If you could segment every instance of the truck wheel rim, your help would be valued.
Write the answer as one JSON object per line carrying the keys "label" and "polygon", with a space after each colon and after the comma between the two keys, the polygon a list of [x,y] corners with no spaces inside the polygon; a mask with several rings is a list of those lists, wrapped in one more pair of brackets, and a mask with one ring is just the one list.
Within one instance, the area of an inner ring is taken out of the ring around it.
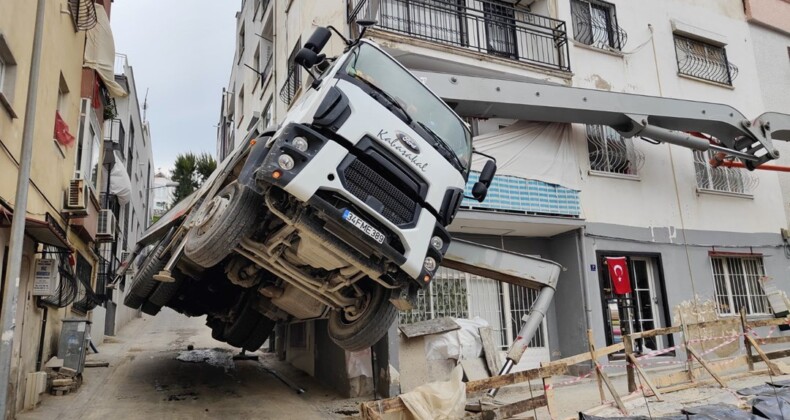
{"label": "truck wheel rim", "polygon": [[225,210],[228,206],[231,198],[223,196],[218,196],[211,200],[206,207],[206,208],[199,213],[195,225],[196,233],[200,236],[206,233],[213,225],[217,218],[224,214]]}

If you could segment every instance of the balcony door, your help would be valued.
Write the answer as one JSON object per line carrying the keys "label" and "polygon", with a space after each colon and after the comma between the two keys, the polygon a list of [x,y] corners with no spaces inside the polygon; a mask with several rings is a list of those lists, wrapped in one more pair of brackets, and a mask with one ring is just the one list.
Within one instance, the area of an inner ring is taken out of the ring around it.
{"label": "balcony door", "polygon": [[462,12],[464,5],[464,0],[380,0],[380,27],[406,33],[419,38],[462,46],[466,45],[466,38],[462,16]]}
{"label": "balcony door", "polygon": [[492,2],[484,2],[483,4],[487,42],[487,49],[488,53],[514,59],[518,58],[517,39],[515,27],[515,13],[512,7],[504,4],[500,4]]}

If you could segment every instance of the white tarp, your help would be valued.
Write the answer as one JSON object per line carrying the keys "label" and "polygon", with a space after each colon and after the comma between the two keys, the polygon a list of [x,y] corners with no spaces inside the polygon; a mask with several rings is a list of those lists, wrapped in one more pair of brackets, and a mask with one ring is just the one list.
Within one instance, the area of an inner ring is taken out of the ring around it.
{"label": "white tarp", "polygon": [[[498,175],[508,175],[555,184],[574,190],[581,190],[581,177],[571,137],[571,124],[519,121],[511,125],[496,131],[475,137],[473,144],[476,150],[494,157],[497,161]],[[472,166],[473,170],[481,170],[487,158],[475,154]]]}
{"label": "white tarp", "polygon": [[84,61],[84,66],[96,70],[102,79],[110,93],[114,97],[126,97],[127,93],[122,86],[115,81],[114,71],[115,49],[114,40],[108,16],[103,6],[96,3],[97,26],[87,31]]}
{"label": "white tarp", "polygon": [[448,359],[463,360],[475,359],[481,356],[482,350],[482,340],[479,333],[479,328],[489,326],[487,321],[479,317],[472,319],[452,319],[461,327],[460,329],[443,333],[424,336],[426,360],[444,360]]}
{"label": "white tarp", "polygon": [[110,194],[116,195],[119,203],[121,206],[125,206],[131,200],[131,181],[123,165],[121,163],[122,161],[116,150],[114,153],[115,157],[115,162],[110,173]]}
{"label": "white tarp", "polygon": [[[466,384],[462,381],[463,371],[460,365],[455,367],[450,376],[450,380],[443,382],[433,382],[421,385],[410,391],[399,396],[408,409],[413,419],[422,420],[436,420],[459,419],[465,417],[466,393]],[[407,416],[400,416],[400,418],[410,418]]]}

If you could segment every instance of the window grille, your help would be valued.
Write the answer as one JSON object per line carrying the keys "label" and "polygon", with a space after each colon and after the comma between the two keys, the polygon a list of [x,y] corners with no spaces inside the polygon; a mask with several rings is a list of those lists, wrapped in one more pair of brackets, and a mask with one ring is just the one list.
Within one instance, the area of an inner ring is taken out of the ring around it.
{"label": "window grille", "polygon": [[615,5],[607,2],[596,0],[571,0],[572,19],[574,30],[574,39],[584,44],[604,49],[610,48],[621,51],[627,42],[627,33],[618,26]]}
{"label": "window grille", "polygon": [[724,47],[714,45],[701,41],[688,38],[675,34],[674,39],[678,65],[678,73],[731,86],[733,81],[738,73],[738,68],[733,64],[728,61],[726,51]]}
{"label": "window grille", "polygon": [[623,137],[615,130],[609,126],[597,125],[587,125],[586,128],[589,158],[591,170],[595,171],[628,175],[637,175],[644,163],[645,157],[643,153],[635,148],[632,139]]}
{"label": "window grille", "polygon": [[68,3],[69,9],[75,29],[79,31],[86,31],[92,29],[97,23],[97,18],[94,0],[69,0]]}
{"label": "window grille", "polygon": [[58,268],[58,279],[57,286],[54,292],[51,296],[43,296],[40,300],[44,303],[59,308],[63,308],[71,304],[76,299],[78,287],[76,279],[72,268],[68,261],[68,255],[61,250],[55,247],[49,246],[45,246],[42,256],[44,258],[52,258],[57,260]]}
{"label": "window grille", "polygon": [[737,315],[743,307],[747,315],[759,315],[770,314],[770,307],[760,280],[764,275],[764,270],[762,257],[712,257],[711,259],[716,296],[716,301],[719,314],[728,315]]}
{"label": "window grille", "polygon": [[301,85],[301,69],[295,62],[295,58],[300,48],[300,41],[297,42],[287,61],[287,75],[285,83],[281,89],[279,95],[281,100],[285,103],[290,105],[295,97],[296,93]]}
{"label": "window grille", "polygon": [[[502,283],[483,277],[441,267],[427,289],[419,290],[413,310],[400,312],[400,323],[405,324],[447,316],[457,318],[473,318],[477,316],[484,319],[490,324],[500,348],[507,349],[517,335],[522,325],[522,317],[527,314],[537,298],[539,290]],[[547,343],[544,329],[540,328],[528,346],[533,347],[547,347]]]}
{"label": "window grille", "polygon": [[759,178],[753,173],[741,168],[713,167],[709,163],[715,152],[709,151],[705,152],[701,151],[694,151],[694,161],[697,185],[698,189],[705,190],[727,192],[741,194],[752,194],[754,190],[759,184]]}
{"label": "window grille", "polygon": [[101,303],[100,297],[96,295],[91,285],[92,281],[93,268],[81,254],[77,253],[76,258],[77,256],[75,275],[77,283],[77,289],[76,298],[71,309],[81,313],[86,313],[93,309]]}
{"label": "window grille", "polygon": [[411,37],[473,50],[478,52],[564,71],[570,71],[565,22],[533,13],[522,7],[515,7],[513,2],[490,0],[353,0],[348,10],[348,22],[352,23],[359,19],[373,19],[379,21],[375,29],[405,34]]}

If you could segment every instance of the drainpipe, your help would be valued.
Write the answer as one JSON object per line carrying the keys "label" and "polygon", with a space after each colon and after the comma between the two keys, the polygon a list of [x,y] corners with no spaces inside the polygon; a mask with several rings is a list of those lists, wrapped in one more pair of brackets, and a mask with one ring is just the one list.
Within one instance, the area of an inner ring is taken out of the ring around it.
{"label": "drainpipe", "polygon": [[588,262],[585,241],[585,235],[586,227],[582,226],[578,231],[578,240],[580,251],[580,264],[581,278],[582,296],[584,308],[586,329],[592,329],[592,324],[591,319],[592,309],[590,305],[589,284],[590,284],[586,268],[587,260]]}
{"label": "drainpipe", "polygon": [[[8,279],[5,296],[3,294],[1,319],[2,331],[0,335],[0,384],[11,384],[11,369],[14,333],[16,322],[15,318],[20,281],[25,224],[32,157],[33,137],[34,133],[42,47],[43,39],[45,0],[38,0],[34,33],[34,38],[29,76],[19,171],[16,189],[16,200],[11,228],[8,265],[6,279]],[[13,418],[15,400],[9,400],[9,395],[16,395],[9,385],[5,391],[0,391],[0,412],[4,418]]]}

